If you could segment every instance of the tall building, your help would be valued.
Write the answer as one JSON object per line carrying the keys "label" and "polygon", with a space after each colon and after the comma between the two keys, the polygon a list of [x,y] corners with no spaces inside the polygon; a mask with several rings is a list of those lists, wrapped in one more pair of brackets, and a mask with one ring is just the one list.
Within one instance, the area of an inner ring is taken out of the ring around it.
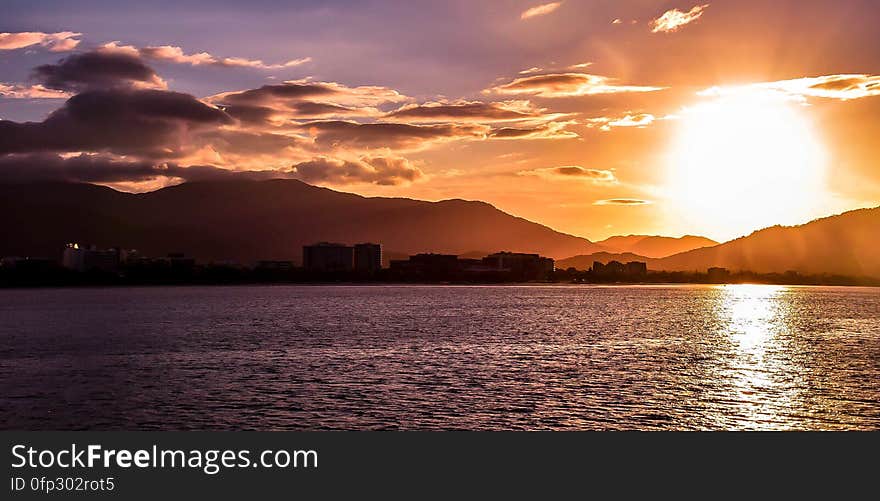
{"label": "tall building", "polygon": [[374,273],[382,268],[382,249],[380,244],[370,243],[362,243],[354,245],[354,269],[359,272]]}
{"label": "tall building", "polygon": [[632,261],[625,264],[625,273],[630,276],[639,276],[647,274],[647,263],[635,261]]}
{"label": "tall building", "polygon": [[322,242],[316,244],[303,246],[303,265],[306,270],[327,272],[332,271],[352,271],[354,268],[354,248],[348,245],[336,243]]}
{"label": "tall building", "polygon": [[62,265],[66,268],[82,272],[89,271],[95,271],[114,272],[118,271],[120,259],[120,253],[118,249],[99,250],[93,245],[88,248],[72,242],[65,247],[62,257]]}
{"label": "tall building", "polygon": [[515,277],[522,280],[545,280],[555,269],[555,263],[553,259],[544,257],[537,254],[506,252],[499,252],[494,254],[484,257],[482,261],[484,265],[498,269],[508,271]]}

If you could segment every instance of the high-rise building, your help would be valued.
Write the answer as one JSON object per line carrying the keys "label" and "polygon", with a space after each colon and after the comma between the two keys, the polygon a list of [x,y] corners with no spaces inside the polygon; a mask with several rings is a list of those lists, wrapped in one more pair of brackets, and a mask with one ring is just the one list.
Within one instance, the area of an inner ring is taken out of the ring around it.
{"label": "high-rise building", "polygon": [[118,271],[120,259],[120,253],[118,249],[99,250],[95,245],[86,248],[75,243],[70,243],[65,248],[62,257],[62,265],[66,268],[82,272],[87,271],[95,271],[114,272]]}
{"label": "high-rise building", "polygon": [[382,250],[380,244],[370,243],[361,243],[354,245],[354,269],[359,272],[374,273],[382,268]]}
{"label": "high-rise building", "polygon": [[354,248],[345,244],[323,242],[315,244],[303,246],[303,265],[306,270],[327,272],[330,271],[350,271],[354,269]]}
{"label": "high-rise building", "polygon": [[555,264],[554,259],[543,257],[537,254],[506,252],[499,252],[482,258],[483,264],[501,270],[505,270],[511,273],[515,277],[521,280],[545,280],[555,269]]}

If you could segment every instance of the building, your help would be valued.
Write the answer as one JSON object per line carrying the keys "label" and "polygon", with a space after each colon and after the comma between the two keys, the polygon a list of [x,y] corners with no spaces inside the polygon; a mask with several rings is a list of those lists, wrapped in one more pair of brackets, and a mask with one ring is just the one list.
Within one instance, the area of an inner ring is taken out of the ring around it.
{"label": "building", "polygon": [[591,270],[593,274],[601,276],[618,275],[623,275],[625,271],[626,267],[624,264],[616,260],[612,260],[605,264],[597,261],[594,262]]}
{"label": "building", "polygon": [[378,271],[382,268],[382,248],[380,244],[370,243],[362,243],[354,245],[354,269],[359,272],[370,273],[374,273]]}
{"label": "building", "polygon": [[14,270],[18,272],[27,272],[29,273],[50,271],[57,267],[57,262],[46,258],[24,257],[5,257],[0,260],[0,268],[7,270]]}
{"label": "building", "polygon": [[191,271],[195,268],[195,258],[185,256],[185,254],[180,252],[176,252],[167,254],[167,259],[171,269],[178,272]]}
{"label": "building", "polygon": [[120,253],[119,249],[113,249],[99,250],[96,246],[92,245],[87,248],[76,243],[70,243],[65,248],[62,257],[62,266],[69,269],[81,272],[92,271],[98,271],[114,273],[118,271],[120,262]]}
{"label": "building", "polygon": [[449,280],[454,279],[461,270],[461,263],[456,255],[425,253],[415,255],[411,255],[408,260],[391,260],[390,267],[394,274],[404,276],[410,278],[421,278],[435,280]]}
{"label": "building", "polygon": [[483,265],[502,271],[506,271],[510,273],[512,277],[518,280],[546,280],[555,269],[555,263],[553,259],[544,257],[537,254],[506,252],[498,252],[485,257],[482,260]]}
{"label": "building", "polygon": [[605,264],[595,261],[591,269],[592,274],[596,276],[624,277],[628,278],[643,277],[647,274],[647,264],[643,262],[632,261],[625,264],[618,261],[613,260]]}
{"label": "building", "polygon": [[344,244],[336,243],[323,242],[315,244],[303,246],[303,265],[305,269],[312,271],[328,272],[351,271],[354,269],[354,248]]}
{"label": "building", "polygon": [[643,262],[632,261],[625,264],[625,274],[628,276],[643,276],[647,274],[647,263]]}
{"label": "building", "polygon": [[729,281],[731,276],[731,272],[728,269],[720,267],[712,267],[707,269],[708,280],[709,282],[718,283],[723,283]]}
{"label": "building", "polygon": [[294,266],[293,261],[283,260],[259,260],[255,268],[260,271],[285,272],[293,271]]}

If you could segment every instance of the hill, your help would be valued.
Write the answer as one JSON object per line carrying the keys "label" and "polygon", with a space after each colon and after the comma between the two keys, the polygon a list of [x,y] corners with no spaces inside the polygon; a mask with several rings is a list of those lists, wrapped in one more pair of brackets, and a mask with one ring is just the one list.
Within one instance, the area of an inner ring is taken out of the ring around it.
{"label": "hill", "polygon": [[187,183],[143,194],[130,194],[91,184],[45,183],[0,185],[0,209],[5,216],[0,243],[0,255],[15,255],[57,257],[65,242],[88,242],[102,247],[117,246],[137,249],[146,255],[159,256],[178,251],[205,261],[233,260],[245,263],[260,259],[282,259],[300,261],[302,245],[319,241],[358,242],[381,242],[388,253],[402,255],[419,252],[464,253],[478,249],[534,252],[557,258],[595,251],[599,248],[588,240],[552,230],[545,226],[505,213],[484,202],[457,200],[431,202],[400,198],[370,198],[313,186],[294,180],[236,180]]}
{"label": "hill", "polygon": [[712,247],[697,249],[649,262],[649,268],[676,271],[706,270],[709,266],[719,266],[734,270],[748,270],[763,273],[793,271],[809,274],[826,273],[854,276],[880,277],[880,207],[869,209],[862,209],[820,219],[801,225],[788,227],[776,226],[757,231],[748,236]]}
{"label": "hill", "polygon": [[628,235],[626,236],[615,236],[595,243],[614,253],[631,253],[651,258],[661,258],[703,247],[715,246],[719,243],[706,237],[687,235],[677,238],[660,236],[638,235]]}
{"label": "hill", "polygon": [[619,253],[598,252],[590,254],[574,256],[560,260],[556,260],[556,269],[567,269],[571,267],[580,270],[589,270],[594,262],[597,261],[606,264],[611,261],[615,260],[624,263],[632,261],[649,262],[653,261],[645,256],[629,253]]}

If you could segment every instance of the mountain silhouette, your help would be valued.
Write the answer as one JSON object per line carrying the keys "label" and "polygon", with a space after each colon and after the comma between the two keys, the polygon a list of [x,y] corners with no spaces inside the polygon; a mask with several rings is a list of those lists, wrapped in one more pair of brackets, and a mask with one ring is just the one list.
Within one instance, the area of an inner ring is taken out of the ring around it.
{"label": "mountain silhouette", "polygon": [[699,248],[719,245],[716,241],[700,236],[685,235],[679,238],[661,236],[641,235],[628,235],[626,236],[614,236],[595,243],[614,253],[631,253],[651,258],[661,258]]}
{"label": "mountain silhouette", "polygon": [[648,262],[653,262],[653,260],[645,256],[639,255],[632,253],[613,253],[604,251],[583,255],[578,255],[556,261],[556,269],[563,269],[574,268],[580,270],[589,270],[594,262],[600,262],[606,264],[611,261],[617,261],[622,263],[626,263],[631,261]]}
{"label": "mountain silhouette", "polygon": [[282,259],[300,262],[302,245],[322,241],[382,243],[387,255],[403,255],[421,252],[466,253],[476,249],[533,252],[556,258],[596,251],[600,248],[586,239],[562,233],[534,222],[508,214],[484,202],[459,200],[430,202],[401,198],[371,198],[309,185],[298,180],[274,180],[262,181],[240,180],[186,183],[143,194],[131,194],[92,184],[46,183],[0,185],[0,209],[6,216],[0,241],[0,255],[57,257],[66,242],[92,243],[101,247],[118,246],[137,249],[145,255],[159,256],[178,251],[205,261],[235,261],[246,263],[261,259]]}
{"label": "mountain silhouette", "polygon": [[571,267],[582,270],[588,270],[594,261],[605,263],[612,260],[623,262],[634,261],[646,262],[650,271],[690,271],[705,272],[710,267],[723,267],[735,271],[752,271],[762,273],[794,271],[804,274],[834,274],[880,278],[880,207],[871,209],[862,209],[820,219],[802,225],[789,227],[775,226],[757,231],[748,236],[710,247],[699,248],[659,259],[631,253],[618,253],[600,252],[574,256],[556,261],[557,268],[564,269]]}
{"label": "mountain silhouette", "polygon": [[861,209],[815,220],[799,226],[773,226],[716,246],[692,250],[661,259],[648,261],[649,269],[676,271],[705,270],[713,265],[735,270],[748,270],[763,273],[793,271],[809,274],[827,273],[854,276],[880,277],[880,207],[869,209]]}

